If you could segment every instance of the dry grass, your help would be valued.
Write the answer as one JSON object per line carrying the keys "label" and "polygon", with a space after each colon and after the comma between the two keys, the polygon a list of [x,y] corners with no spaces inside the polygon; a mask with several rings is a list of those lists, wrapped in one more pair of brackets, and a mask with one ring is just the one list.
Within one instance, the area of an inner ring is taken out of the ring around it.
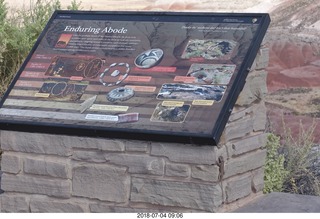
{"label": "dry grass", "polygon": [[318,171],[313,165],[319,158],[320,154],[313,151],[314,145],[314,132],[316,128],[316,123],[314,122],[311,126],[305,127],[300,121],[299,133],[297,136],[293,136],[290,129],[284,124],[285,133],[283,137],[284,142],[282,147],[283,153],[285,157],[285,168],[288,174],[285,179],[284,184],[283,191],[286,192],[299,194],[312,195],[320,196],[320,176],[318,175]]}

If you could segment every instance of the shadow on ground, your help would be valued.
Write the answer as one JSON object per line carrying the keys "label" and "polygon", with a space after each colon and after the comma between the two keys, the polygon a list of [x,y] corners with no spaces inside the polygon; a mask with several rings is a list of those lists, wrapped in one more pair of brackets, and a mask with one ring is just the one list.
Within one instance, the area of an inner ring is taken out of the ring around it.
{"label": "shadow on ground", "polygon": [[271,193],[263,196],[256,200],[234,211],[236,213],[320,213],[320,196],[311,196],[294,194],[284,193],[278,193],[274,192],[276,193]]}

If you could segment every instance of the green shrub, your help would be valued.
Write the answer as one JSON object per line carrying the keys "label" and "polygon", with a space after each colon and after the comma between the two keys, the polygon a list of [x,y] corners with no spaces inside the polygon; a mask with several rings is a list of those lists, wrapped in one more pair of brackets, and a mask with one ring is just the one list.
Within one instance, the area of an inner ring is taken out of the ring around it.
{"label": "green shrub", "polygon": [[1,95],[5,90],[6,86],[11,79],[11,75],[9,75],[10,79],[7,79],[7,73],[6,75],[7,70],[6,66],[8,61],[7,60],[6,53],[8,50],[8,46],[10,38],[8,38],[8,32],[10,28],[10,26],[7,20],[8,8],[4,0],[0,0],[0,50],[0,89],[1,87],[0,91]]}
{"label": "green shrub", "polygon": [[318,163],[319,157],[319,152],[313,150],[314,146],[314,131],[316,127],[316,123],[315,122],[311,125],[307,127],[303,125],[300,120],[299,131],[296,135],[293,135],[289,127],[283,122],[283,128],[284,132],[281,137],[281,144],[280,142],[280,138],[271,133],[268,137],[267,146],[267,158],[266,158],[264,182],[265,182],[264,193],[275,192],[284,192],[309,195],[320,195],[320,177],[318,167],[315,163]]}
{"label": "green shrub", "polygon": [[[52,14],[57,9],[61,9],[61,4],[59,0],[35,0],[37,1],[30,0],[30,7],[16,10],[16,12],[9,17],[8,14],[8,8],[4,0],[0,0],[0,77],[0,97],[3,95],[12,79],[30,51]],[[81,2],[78,3],[76,0],[72,0],[71,5],[67,6],[69,10],[77,10],[80,8]]]}
{"label": "green shrub", "polygon": [[57,10],[61,9],[61,4],[59,0],[37,0],[34,4],[32,3],[30,8],[29,10],[24,8],[23,9],[19,11],[19,19],[23,21],[22,22],[19,26],[24,29],[25,33],[28,38],[30,44],[28,47],[30,48],[29,46],[33,46],[52,14],[55,10]]}
{"label": "green shrub", "polygon": [[283,185],[285,180],[288,173],[286,169],[284,167],[284,155],[279,154],[280,144],[280,138],[273,134],[269,134],[268,136],[266,148],[267,150],[267,154],[264,173],[264,188],[263,192],[265,193],[276,192],[281,192],[283,189]]}

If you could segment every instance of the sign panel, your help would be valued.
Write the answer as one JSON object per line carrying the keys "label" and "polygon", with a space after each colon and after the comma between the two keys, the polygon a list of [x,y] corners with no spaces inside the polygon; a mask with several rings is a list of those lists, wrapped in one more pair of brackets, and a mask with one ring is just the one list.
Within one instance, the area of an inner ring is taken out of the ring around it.
{"label": "sign panel", "polygon": [[244,84],[248,71],[251,66],[270,21],[268,14],[231,14],[197,13],[131,12],[90,12],[56,11],[52,17],[0,103],[0,121],[2,129],[25,131],[35,131],[64,134],[167,141],[190,142],[209,144],[217,144],[236,100]]}

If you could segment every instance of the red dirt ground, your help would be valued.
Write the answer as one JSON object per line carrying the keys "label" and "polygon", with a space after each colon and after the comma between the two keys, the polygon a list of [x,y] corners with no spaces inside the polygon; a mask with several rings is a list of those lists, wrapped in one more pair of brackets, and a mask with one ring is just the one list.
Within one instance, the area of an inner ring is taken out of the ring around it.
{"label": "red dirt ground", "polygon": [[[279,5],[276,9],[271,12],[272,24],[269,30],[268,35],[266,40],[270,50],[270,58],[268,70],[267,84],[269,93],[275,92],[280,89],[286,89],[298,87],[312,87],[320,90],[320,46],[319,42],[320,24],[320,10],[318,10],[320,4],[320,0],[291,0]],[[320,127],[320,118],[313,118],[309,116],[300,115],[296,115],[291,111],[287,109],[282,109],[274,105],[267,104],[268,112],[268,116],[271,128],[278,134],[283,135],[283,120],[287,128],[288,126],[291,130],[293,135],[298,136],[300,124],[302,124],[305,130],[315,122],[317,127]],[[320,129],[316,128],[314,134],[315,142],[320,144]]]}
{"label": "red dirt ground", "polygon": [[268,83],[268,91],[272,92],[280,89],[296,87],[316,87],[320,86],[320,67],[316,61],[320,61],[320,57],[315,55],[316,48],[313,48],[310,44],[298,42],[282,41],[274,41],[276,42],[271,42],[269,47],[270,51],[270,58],[268,70],[267,85]]}
{"label": "red dirt ground", "polygon": [[[316,51],[319,47],[309,45],[311,44],[298,41],[282,40],[280,41],[275,41],[270,43],[270,60],[268,70],[267,84],[269,93],[271,93],[280,89],[285,89],[299,87],[315,87],[320,89],[320,58]],[[290,110],[280,108],[276,106],[267,104],[269,122],[274,132],[280,135],[284,136],[283,127],[283,120],[286,127],[291,129],[293,136],[298,136],[301,123],[305,127],[310,127],[315,122],[318,128],[320,125],[320,118],[311,118],[310,116],[298,115],[293,114]],[[320,143],[320,129],[315,129],[314,135],[315,143]]]}

